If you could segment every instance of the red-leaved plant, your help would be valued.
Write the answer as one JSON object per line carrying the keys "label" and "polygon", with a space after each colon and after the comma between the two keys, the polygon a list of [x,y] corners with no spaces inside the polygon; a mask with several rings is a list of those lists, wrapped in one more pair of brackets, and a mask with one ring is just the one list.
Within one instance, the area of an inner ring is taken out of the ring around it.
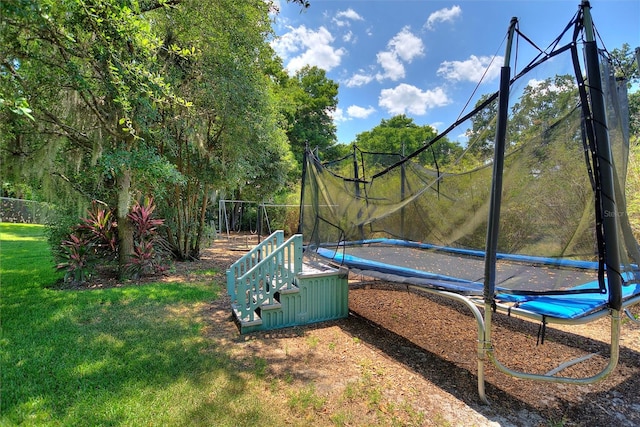
{"label": "red-leaved plant", "polygon": [[159,233],[158,229],[164,224],[164,219],[155,219],[152,217],[155,207],[152,198],[145,198],[142,204],[136,202],[128,216],[134,227],[134,250],[126,267],[127,272],[130,277],[136,279],[144,275],[153,274],[164,270],[162,259],[162,248],[164,245],[164,240]]}
{"label": "red-leaved plant", "polygon": [[[65,269],[65,282],[75,285],[82,284],[91,278],[98,263],[106,264],[113,263],[118,257],[117,223],[111,210],[105,208],[94,202],[86,217],[81,219],[80,224],[74,227],[68,238],[61,243],[63,261],[57,265],[57,269]],[[129,262],[124,267],[126,274],[131,278],[136,279],[142,276],[159,272],[164,270],[162,259],[164,240],[157,229],[163,225],[164,220],[151,218],[155,208],[152,198],[146,198],[142,204],[136,202],[127,218],[132,222],[134,230],[134,250]]]}
{"label": "red-leaved plant", "polygon": [[89,280],[94,270],[92,263],[93,257],[91,256],[92,242],[85,238],[74,234],[70,234],[69,239],[65,240],[61,243],[62,251],[62,256],[65,261],[57,265],[57,269],[65,269],[64,281],[73,285],[81,284]]}
{"label": "red-leaved plant", "polygon": [[112,211],[98,206],[96,202],[93,202],[92,209],[88,211],[88,216],[81,219],[81,223],[77,228],[86,232],[90,237],[92,242],[96,245],[98,249],[116,255],[117,253],[117,245],[116,222],[112,219],[113,215]]}
{"label": "red-leaved plant", "polygon": [[62,241],[61,245],[62,249],[61,254],[63,261],[57,265],[57,269],[65,269],[64,281],[73,285],[79,285],[90,279],[94,272],[98,261],[109,262],[117,258],[117,245],[116,224],[111,211],[94,201],[91,208],[87,212],[87,217],[81,219],[79,224],[72,228],[68,238]]}

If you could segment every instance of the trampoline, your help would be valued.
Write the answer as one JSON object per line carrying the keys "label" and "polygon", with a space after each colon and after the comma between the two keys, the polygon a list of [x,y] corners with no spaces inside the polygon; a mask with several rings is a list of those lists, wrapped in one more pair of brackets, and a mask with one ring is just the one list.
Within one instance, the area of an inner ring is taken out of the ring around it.
{"label": "trampoline", "polygon": [[[305,152],[299,226],[305,242],[305,256],[343,265],[353,272],[409,286],[464,302],[478,323],[478,390],[484,402],[483,363],[488,358],[500,371],[523,379],[582,384],[604,379],[618,363],[621,313],[640,301],[640,250],[627,214],[625,190],[629,147],[627,84],[614,73],[609,53],[597,44],[588,1],[583,1],[574,17],[545,50],[519,31],[517,18],[513,18],[507,31],[504,61],[497,90],[480,96],[471,110],[408,156],[399,154],[402,147],[391,153],[374,152],[353,144],[351,155],[326,163],[310,148]],[[610,363],[598,374],[585,378],[563,377],[558,369],[545,375],[514,371],[502,365],[495,355],[491,337],[492,313],[503,310],[545,323],[579,324],[607,315],[611,320]],[[448,156],[450,140],[464,134],[469,138],[461,152]],[[533,57],[522,67],[523,50]]]}
{"label": "trampoline", "polygon": [[[528,317],[551,319],[567,322],[573,319],[579,319],[595,313],[605,316],[608,305],[608,294],[592,292],[598,288],[598,264],[593,262],[550,259],[497,253],[496,304],[502,303],[506,311],[516,309],[521,313],[528,312]],[[336,251],[319,247],[317,254],[328,260],[347,267],[354,273],[395,283],[399,283],[437,290],[449,291],[472,297],[482,297],[484,290],[482,272],[484,265],[484,252],[439,247],[394,239],[378,239],[345,244],[343,250]],[[635,298],[640,296],[640,283],[622,287],[623,308],[627,308],[637,302]],[[536,287],[549,288],[550,283],[554,292],[540,290],[540,294],[533,293]],[[526,288],[525,294],[509,293],[512,289]],[[627,274],[626,279],[633,281],[633,274]]]}

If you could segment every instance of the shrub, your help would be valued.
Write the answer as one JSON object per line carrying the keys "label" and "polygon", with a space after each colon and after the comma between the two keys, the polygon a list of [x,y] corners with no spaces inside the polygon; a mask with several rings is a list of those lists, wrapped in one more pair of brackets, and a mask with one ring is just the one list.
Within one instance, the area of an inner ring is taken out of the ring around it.
{"label": "shrub", "polygon": [[62,204],[55,207],[53,215],[47,220],[46,229],[47,239],[57,261],[66,260],[65,250],[63,246],[63,242],[69,240],[70,233],[73,233],[78,225],[78,219],[87,208],[79,208],[70,204]]}
{"label": "shrub", "polygon": [[98,263],[107,264],[113,262],[117,257],[117,242],[116,225],[112,218],[112,211],[105,208],[94,201],[91,208],[87,212],[87,216],[81,219],[79,224],[72,225],[69,235],[61,242],[58,256],[62,261],[57,265],[57,269],[65,269],[64,281],[72,285],[79,285],[89,280],[94,273]]}
{"label": "shrub", "polygon": [[134,227],[134,252],[131,256],[126,268],[129,277],[136,279],[142,276],[156,273],[164,270],[163,256],[165,251],[166,243],[159,233],[158,228],[164,225],[164,220],[151,218],[155,208],[152,198],[146,198],[142,204],[136,202],[128,216]]}
{"label": "shrub", "polygon": [[113,256],[117,256],[117,241],[116,224],[113,218],[113,211],[99,207],[95,201],[90,211],[88,211],[88,216],[81,219],[81,223],[78,227],[78,231],[83,232],[88,235],[88,239],[95,245],[96,251],[99,255]]}
{"label": "shrub", "polygon": [[71,234],[68,240],[61,242],[61,252],[60,257],[66,260],[58,264],[57,268],[66,270],[64,278],[65,283],[69,283],[72,285],[77,285],[86,282],[91,276],[94,270],[93,262],[96,258],[91,256],[92,244],[89,240],[75,234]]}
{"label": "shrub", "polygon": [[[86,217],[80,219],[80,223],[73,226],[68,236],[61,242],[58,256],[62,261],[57,265],[57,269],[66,269],[64,281],[73,285],[82,284],[91,278],[98,264],[103,265],[114,264],[118,257],[118,250],[117,226],[112,210],[105,208],[94,202]],[[146,198],[142,204],[136,202],[128,215],[128,219],[132,222],[134,230],[134,251],[127,264],[123,268],[126,277],[136,279],[142,276],[156,273],[164,270],[163,258],[165,243],[158,230],[163,224],[165,220],[152,218],[155,207],[151,198]]]}

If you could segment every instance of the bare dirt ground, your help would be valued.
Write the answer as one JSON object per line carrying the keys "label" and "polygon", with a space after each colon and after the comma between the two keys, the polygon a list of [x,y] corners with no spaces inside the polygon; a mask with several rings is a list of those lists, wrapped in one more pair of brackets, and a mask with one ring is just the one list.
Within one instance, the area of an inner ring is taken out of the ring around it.
{"label": "bare dirt ground", "polygon": [[[229,300],[226,294],[203,309],[207,336],[228,349],[231,355],[244,363],[260,360],[270,378],[294,388],[310,387],[324,403],[306,419],[309,425],[353,425],[493,426],[640,426],[640,325],[627,321],[622,324],[620,363],[611,375],[601,382],[589,385],[571,385],[520,380],[501,373],[490,362],[486,363],[486,391],[490,404],[486,405],[479,400],[477,388],[477,324],[466,307],[452,301],[425,296],[397,285],[379,282],[363,282],[357,277],[352,277],[349,298],[350,315],[346,319],[301,327],[241,335],[232,319]],[[540,325],[496,314],[493,341],[498,359],[508,367],[543,374],[565,361],[595,353],[588,361],[567,369],[566,375],[589,376],[598,372],[608,362],[610,322],[606,319],[580,326],[547,326],[544,344],[537,344]],[[243,254],[242,250],[233,250],[226,241],[216,241],[212,248],[206,250],[200,261],[176,264],[175,272],[164,280],[177,281],[195,280],[198,271],[214,268],[219,272],[214,279],[224,284],[226,268]]]}

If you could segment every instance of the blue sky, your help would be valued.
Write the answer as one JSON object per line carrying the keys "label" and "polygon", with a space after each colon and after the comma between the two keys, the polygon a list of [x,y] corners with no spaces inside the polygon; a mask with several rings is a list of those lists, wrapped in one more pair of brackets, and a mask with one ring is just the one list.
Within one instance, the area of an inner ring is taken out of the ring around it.
{"label": "blue sky", "polygon": [[[358,134],[397,114],[405,114],[419,125],[430,125],[441,131],[457,119],[486,70],[486,75],[476,95],[495,91],[504,52],[504,41],[511,18],[518,17],[520,31],[544,49],[557,37],[578,10],[580,0],[532,0],[500,1],[478,0],[456,1],[406,0],[311,0],[311,7],[302,13],[300,7],[280,0],[280,13],[275,16],[274,28],[278,37],[272,43],[290,74],[307,64],[325,69],[329,78],[339,83],[338,106],[334,119],[339,143],[351,143]],[[591,5],[595,26],[607,49],[612,50],[628,43],[633,49],[640,44],[640,0],[592,0]]]}

